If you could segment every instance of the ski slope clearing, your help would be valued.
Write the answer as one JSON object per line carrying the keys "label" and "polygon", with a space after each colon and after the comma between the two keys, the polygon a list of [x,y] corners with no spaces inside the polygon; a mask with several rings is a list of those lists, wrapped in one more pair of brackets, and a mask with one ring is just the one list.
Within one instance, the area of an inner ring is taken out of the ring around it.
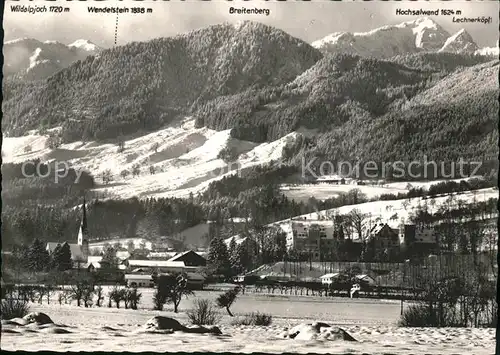
{"label": "ski slope clearing", "polygon": [[[273,142],[259,144],[230,138],[230,130],[217,131],[206,128],[195,128],[193,119],[189,118],[162,130],[124,141],[124,150],[120,153],[116,143],[76,142],[62,145],[54,150],[46,148],[47,136],[40,135],[35,132],[23,137],[5,137],[2,149],[3,162],[19,163],[38,158],[44,161],[66,162],[73,168],[90,172],[96,179],[98,185],[97,190],[105,192],[106,198],[187,197],[191,192],[195,194],[206,189],[211,182],[249,167],[268,163],[280,159],[284,146],[295,139],[301,133],[291,133]],[[219,152],[227,147],[234,149],[239,156],[237,161],[228,163],[218,157]],[[109,184],[102,184],[102,174],[109,169],[113,178]],[[132,174],[135,166],[140,172],[136,177]]]}

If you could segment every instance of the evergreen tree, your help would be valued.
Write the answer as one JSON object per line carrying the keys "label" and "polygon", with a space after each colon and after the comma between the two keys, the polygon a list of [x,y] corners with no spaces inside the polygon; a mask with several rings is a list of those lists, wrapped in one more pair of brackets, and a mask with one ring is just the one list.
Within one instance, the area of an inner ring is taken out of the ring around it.
{"label": "evergreen tree", "polygon": [[59,270],[59,262],[61,251],[61,244],[58,243],[56,247],[50,256],[50,268],[53,270]]}
{"label": "evergreen tree", "polygon": [[61,245],[59,243],[52,254],[52,268],[61,271],[72,269],[72,257],[71,250],[69,244],[66,242]]}
{"label": "evergreen tree", "polygon": [[276,234],[274,248],[274,257],[276,262],[279,261],[283,261],[286,254],[287,249],[286,244],[286,233],[280,232],[277,231]]}
{"label": "evergreen tree", "polygon": [[247,240],[245,240],[236,247],[236,257],[233,266],[237,274],[243,273],[247,271],[251,268],[251,262],[249,255],[248,244]]}
{"label": "evergreen tree", "polygon": [[22,245],[13,249],[13,256],[16,262],[16,266],[18,270],[29,269],[29,251],[30,249],[28,245],[22,244]]}
{"label": "evergreen tree", "polygon": [[209,248],[208,260],[208,264],[211,269],[217,274],[222,274],[227,276],[230,270],[229,265],[229,259],[228,250],[226,245],[224,241],[220,236],[216,236],[211,240]]}
{"label": "evergreen tree", "polygon": [[28,261],[29,269],[34,272],[40,272],[45,270],[48,266],[50,261],[50,257],[48,252],[46,249],[46,244],[39,239],[35,239],[29,249],[28,256]]}
{"label": "evergreen tree", "polygon": [[102,255],[101,263],[102,263],[112,269],[116,267],[118,263],[118,261],[116,255],[116,249],[113,247],[109,246],[104,249],[103,257]]}
{"label": "evergreen tree", "polygon": [[235,273],[234,266],[236,262],[237,257],[236,252],[237,247],[236,246],[236,242],[234,237],[232,237],[229,244],[228,251],[228,256],[229,264],[233,275]]}

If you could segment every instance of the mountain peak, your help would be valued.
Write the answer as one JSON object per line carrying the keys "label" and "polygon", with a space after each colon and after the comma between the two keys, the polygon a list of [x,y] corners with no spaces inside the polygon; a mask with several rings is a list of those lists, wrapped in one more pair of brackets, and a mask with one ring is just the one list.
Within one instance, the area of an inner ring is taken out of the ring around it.
{"label": "mountain peak", "polygon": [[342,32],[336,32],[329,35],[324,38],[312,43],[313,47],[317,48],[325,52],[341,52],[380,58],[386,58],[401,54],[410,53],[415,53],[421,51],[438,51],[443,45],[450,34],[433,20],[427,17],[423,17],[415,20],[409,21],[394,25],[389,25],[380,27],[367,32],[358,33]]}
{"label": "mountain peak", "polygon": [[437,28],[440,27],[434,20],[429,17],[422,17],[413,21],[415,24],[420,25],[427,27]]}
{"label": "mountain peak", "polygon": [[448,38],[439,52],[444,52],[467,53],[473,53],[479,49],[477,45],[474,41],[472,37],[465,29],[461,29],[456,33]]}
{"label": "mountain peak", "polygon": [[68,45],[68,47],[74,47],[87,51],[96,51],[100,49],[101,48],[89,40],[83,39],[79,39]]}
{"label": "mountain peak", "polygon": [[433,20],[427,17],[424,17],[413,21],[414,26],[412,29],[412,31],[415,36],[415,46],[420,49],[433,51],[440,49],[443,45],[447,37],[449,37],[449,33]]}

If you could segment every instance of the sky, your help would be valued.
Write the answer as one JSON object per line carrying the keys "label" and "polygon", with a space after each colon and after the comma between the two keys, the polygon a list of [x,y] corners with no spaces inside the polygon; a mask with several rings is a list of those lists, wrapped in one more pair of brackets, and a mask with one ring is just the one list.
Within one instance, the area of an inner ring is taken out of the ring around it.
{"label": "sky", "polygon": [[[447,9],[462,11],[462,16],[472,17],[483,16],[492,18],[493,22],[486,24],[478,23],[474,24],[452,23],[452,16],[429,16],[452,34],[463,28],[469,32],[479,46],[494,46],[498,39],[498,24],[499,2],[494,0],[454,1],[382,2],[378,1],[364,2],[332,2],[325,0],[275,2],[277,1],[231,1],[215,0],[211,1],[189,0],[156,1],[152,0],[136,1],[129,0],[83,1],[78,2],[58,0],[54,2],[39,0],[22,0],[18,1],[6,0],[3,25],[5,41],[25,37],[35,38],[39,40],[54,40],[68,44],[78,39],[87,39],[105,48],[114,46],[116,18],[114,14],[90,14],[87,9],[90,6],[140,6],[153,9],[153,14],[119,14],[118,20],[117,44],[122,45],[132,41],[144,41],[155,38],[171,36],[218,23],[246,20],[253,20],[274,26],[308,42],[320,39],[333,32],[345,31],[354,32],[364,32],[381,26],[413,20],[418,17],[396,15],[396,9],[424,9],[428,10]],[[10,5],[57,5],[71,8],[69,13],[49,13],[25,14],[11,12]],[[241,15],[229,14],[229,7],[263,8],[270,9],[270,15]]]}

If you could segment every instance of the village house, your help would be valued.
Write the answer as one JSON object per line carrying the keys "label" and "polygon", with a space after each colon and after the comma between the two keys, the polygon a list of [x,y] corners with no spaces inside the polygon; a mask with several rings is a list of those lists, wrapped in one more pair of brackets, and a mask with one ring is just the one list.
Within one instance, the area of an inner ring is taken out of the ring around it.
{"label": "village house", "polygon": [[346,178],[342,176],[338,175],[322,175],[317,178],[315,182],[318,184],[329,184],[346,185],[344,184],[349,183],[353,180],[350,178]]}
{"label": "village house", "polygon": [[178,253],[178,254],[167,260],[127,260],[123,262],[129,272],[124,275],[129,286],[146,287],[151,286],[153,282],[152,277],[153,273],[159,274],[168,273],[182,273],[187,274],[188,284],[191,288],[196,289],[202,288],[206,278],[200,274],[200,270],[206,265],[206,260],[202,256],[191,250]]}
{"label": "village house", "polygon": [[402,244],[402,249],[404,250],[407,257],[414,256],[424,256],[437,252],[439,248],[437,236],[433,227],[422,226],[418,226],[414,224],[402,224],[400,227],[400,233]]}
{"label": "village house", "polygon": [[148,272],[155,272],[159,273],[164,272],[197,272],[206,265],[206,259],[192,250],[179,253],[168,260],[138,260],[130,259],[123,262],[126,266],[128,270],[141,269]]}
{"label": "village house", "polygon": [[381,223],[374,226],[370,231],[367,242],[367,252],[372,258],[381,259],[388,261],[399,255],[400,251],[400,242],[398,230],[393,229],[387,223]]}
{"label": "village house", "polygon": [[134,249],[142,249],[146,250],[151,251],[156,247],[152,242],[142,238],[121,238],[119,239],[114,239],[101,241],[92,243],[89,245],[89,249],[94,252],[103,252],[107,246],[115,247],[119,247],[121,249],[128,249],[129,245],[133,244]]}
{"label": "village house", "polygon": [[[372,277],[366,274],[361,274],[357,275],[354,275],[354,281],[361,284],[369,286],[374,286],[377,284],[376,280]],[[338,273],[328,273],[324,275],[320,276],[321,283],[324,285],[330,285],[336,282],[341,274],[337,272]]]}
{"label": "village house", "polygon": [[330,273],[320,276],[321,283],[324,285],[330,285],[334,283],[337,279],[339,275],[339,273]]}

